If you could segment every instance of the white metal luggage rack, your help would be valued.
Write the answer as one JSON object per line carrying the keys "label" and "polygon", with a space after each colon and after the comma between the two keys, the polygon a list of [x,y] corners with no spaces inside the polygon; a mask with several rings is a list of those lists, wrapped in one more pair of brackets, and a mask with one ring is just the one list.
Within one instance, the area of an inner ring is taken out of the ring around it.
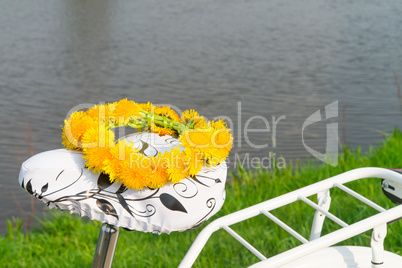
{"label": "white metal luggage rack", "polygon": [[[393,253],[384,250],[383,243],[387,230],[387,223],[394,221],[402,217],[402,206],[400,205],[387,210],[342,184],[366,178],[381,178],[384,193],[393,201],[400,204],[402,200],[402,175],[399,171],[380,168],[359,168],[327,179],[275,198],[219,218],[214,221],[204,228],[198,236],[182,261],[179,267],[191,267],[212,234],[219,229],[224,229],[261,260],[251,267],[325,267],[380,267],[402,267],[402,257]],[[304,244],[272,257],[267,258],[233,230],[229,226],[246,220],[261,214],[266,216]],[[331,203],[330,189],[335,187],[341,189],[346,193],[358,199],[379,212],[375,215],[349,225],[328,211]],[[309,240],[300,235],[285,223],[270,213],[270,211],[301,200],[316,210],[312,226]],[[371,248],[361,247],[339,247],[327,248],[333,245],[372,229]],[[321,237],[321,231],[326,217],[339,224],[342,228]],[[318,205],[306,197],[317,194]]]}

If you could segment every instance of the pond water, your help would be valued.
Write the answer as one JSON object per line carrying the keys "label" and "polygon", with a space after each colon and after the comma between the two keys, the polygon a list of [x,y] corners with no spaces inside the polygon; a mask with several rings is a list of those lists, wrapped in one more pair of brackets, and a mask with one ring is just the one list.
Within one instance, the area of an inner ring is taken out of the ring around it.
{"label": "pond water", "polygon": [[[264,165],[275,169],[279,160],[287,164],[296,159],[314,158],[306,148],[325,153],[328,122],[339,129],[331,128],[339,142],[354,147],[361,145],[363,149],[382,141],[382,132],[391,132],[394,127],[402,127],[401,106],[402,96],[397,84],[402,82],[402,1],[392,1],[250,1],[241,0],[221,1],[111,1],[87,0],[55,1],[37,0],[28,2],[5,0],[0,2],[0,126],[0,203],[0,231],[4,230],[7,218],[14,216],[23,217],[23,210],[30,211],[30,196],[18,186],[17,180],[20,164],[32,154],[61,147],[60,126],[70,109],[79,104],[117,101],[125,97],[140,102],[174,105],[182,110],[193,108],[210,119],[220,116],[229,118],[235,139],[229,168],[235,170],[235,159],[250,163],[253,158],[264,159]],[[305,121],[319,109],[323,119],[304,128]],[[326,120],[325,105],[337,105],[332,118]],[[44,204],[35,202],[36,209],[42,211]],[[243,131],[260,128],[259,132]]]}

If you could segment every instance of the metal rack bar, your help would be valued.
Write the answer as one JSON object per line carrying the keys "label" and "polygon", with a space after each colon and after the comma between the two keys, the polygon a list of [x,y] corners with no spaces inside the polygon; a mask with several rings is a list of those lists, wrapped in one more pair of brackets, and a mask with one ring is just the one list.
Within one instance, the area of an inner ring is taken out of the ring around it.
{"label": "metal rack bar", "polygon": [[385,209],[375,203],[363,196],[349,188],[341,184],[337,183],[335,183],[335,186],[349,194],[373,208],[380,212],[382,212],[386,211]]}
{"label": "metal rack bar", "polygon": [[267,258],[243,238],[239,235],[233,230],[229,227],[225,225],[220,227],[222,228],[226,231],[242,244],[244,246],[249,250],[261,260],[266,260]]}
{"label": "metal rack bar", "polygon": [[309,241],[306,239],[290,227],[282,221],[280,220],[269,212],[263,210],[262,213],[277,224],[286,231],[293,236],[303,243],[307,243]]}
{"label": "metal rack bar", "polygon": [[349,225],[331,213],[323,209],[319,206],[310,200],[303,196],[299,196],[298,198],[304,202],[322,213],[335,222],[343,227],[345,227],[349,226]]}

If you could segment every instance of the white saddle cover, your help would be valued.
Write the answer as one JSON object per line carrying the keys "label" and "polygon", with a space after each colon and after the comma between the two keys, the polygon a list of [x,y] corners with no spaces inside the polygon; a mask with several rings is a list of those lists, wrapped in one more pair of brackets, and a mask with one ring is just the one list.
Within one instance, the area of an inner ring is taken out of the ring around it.
{"label": "white saddle cover", "polygon": [[[173,231],[182,231],[197,227],[221,209],[225,199],[225,185],[227,173],[227,168],[225,162],[215,167],[206,167],[193,178],[187,178],[175,184],[169,183],[158,189],[151,189],[146,187],[141,190],[128,189],[119,183],[110,183],[108,175],[102,174],[96,174],[86,168],[82,153],[65,149],[58,149],[37,154],[25,161],[22,165],[19,176],[19,184],[31,194],[45,203],[50,208],[56,208],[69,211],[96,220],[132,230],[157,233],[169,233]],[[178,140],[170,136],[162,136],[152,133],[136,133],[126,137],[126,141],[132,141],[135,147],[140,148],[145,155],[156,155],[180,144]]]}

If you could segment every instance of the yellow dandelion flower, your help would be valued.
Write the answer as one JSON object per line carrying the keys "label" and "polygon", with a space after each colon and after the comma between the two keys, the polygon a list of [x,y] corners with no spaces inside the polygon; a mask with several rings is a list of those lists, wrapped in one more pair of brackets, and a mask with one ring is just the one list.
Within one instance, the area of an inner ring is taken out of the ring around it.
{"label": "yellow dandelion flower", "polygon": [[109,175],[110,182],[119,181],[119,175],[121,172],[122,162],[117,159],[113,157],[109,158],[111,159],[106,159],[103,163],[104,167],[103,168],[103,172]]}
{"label": "yellow dandelion flower", "polygon": [[159,127],[153,123],[151,123],[151,128],[150,126],[151,132],[159,134],[161,136],[165,135],[176,136],[176,132],[174,130],[166,128]]}
{"label": "yellow dandelion flower", "polygon": [[202,168],[204,164],[204,153],[200,152],[194,148],[186,147],[184,151],[184,158],[188,167],[188,172],[190,176],[195,176]]}
{"label": "yellow dandelion flower", "polygon": [[85,148],[99,147],[104,148],[114,147],[115,145],[114,140],[115,136],[113,131],[109,130],[105,125],[100,124],[100,126],[92,127],[88,129],[85,133],[82,138],[82,147]]}
{"label": "yellow dandelion flower", "polygon": [[141,106],[133,101],[129,101],[126,99],[122,99],[115,105],[115,109],[113,114],[116,116],[123,116],[127,119],[131,118],[135,116],[139,116],[142,109]]}
{"label": "yellow dandelion flower", "polygon": [[158,188],[162,186],[167,183],[169,177],[166,169],[161,168],[160,164],[161,162],[161,154],[159,153],[157,157],[151,156],[146,157],[147,163],[147,165],[142,167],[144,172],[143,176],[148,181],[147,186],[153,188]]}
{"label": "yellow dandelion flower", "polygon": [[180,122],[180,118],[179,116],[174,110],[167,106],[156,106],[153,112],[156,114],[164,116],[169,118],[177,122]]}
{"label": "yellow dandelion flower", "polygon": [[115,103],[112,103],[108,104],[102,104],[96,105],[85,112],[88,116],[95,120],[106,122],[108,122],[111,120],[113,121],[114,118],[113,113],[115,109]]}
{"label": "yellow dandelion flower", "polygon": [[223,119],[219,119],[218,121],[213,121],[211,124],[212,127],[216,130],[225,129],[226,131],[227,127],[227,123],[224,121],[223,120]]}
{"label": "yellow dandelion flower", "polygon": [[169,175],[169,180],[173,182],[174,183],[176,183],[185,178],[188,177],[188,169],[185,162],[186,162],[181,152],[180,153],[180,148],[179,146],[175,148],[172,148],[170,152],[165,152],[163,156],[166,162],[165,163],[167,168],[167,172]]}
{"label": "yellow dandelion flower", "polygon": [[113,148],[110,148],[110,152],[112,157],[108,161],[104,163],[105,167],[104,168],[105,172],[109,174],[111,182],[112,181],[119,180],[119,175],[121,172],[123,161],[129,161],[131,157],[132,154],[134,154],[138,153],[139,149],[135,148],[133,148],[133,143],[128,143],[124,140],[119,140]]}
{"label": "yellow dandelion flower", "polygon": [[130,169],[130,165],[129,161],[125,160],[122,165],[121,167],[121,171],[119,172],[118,181],[121,181],[126,187],[140,190],[144,187],[147,186],[147,181],[141,176],[140,175],[137,169],[131,168]]}
{"label": "yellow dandelion flower", "polygon": [[156,169],[153,173],[152,171],[152,176],[150,180],[148,180],[148,184],[147,186],[151,188],[159,188],[166,184],[168,181],[168,174],[166,170],[160,169]]}
{"label": "yellow dandelion flower", "polygon": [[206,154],[205,152],[205,158],[204,158],[209,165],[211,166],[215,166],[225,160],[228,156],[227,150],[226,152],[225,150],[211,149],[213,150],[209,150]]}
{"label": "yellow dandelion flower", "polygon": [[231,150],[233,142],[233,138],[231,134],[230,134],[228,130],[220,129],[214,131],[211,137],[212,144],[215,148],[220,149],[225,148]]}
{"label": "yellow dandelion flower", "polygon": [[186,123],[189,119],[194,118],[199,118],[200,116],[197,111],[196,111],[192,109],[188,110],[187,110],[182,113],[181,117],[183,121],[184,122]]}
{"label": "yellow dandelion flower", "polygon": [[191,110],[187,110],[182,113],[181,118],[182,122],[187,125],[193,125],[193,128],[205,128],[207,127],[207,123],[203,116],[200,116],[197,111],[196,111],[192,109]]}
{"label": "yellow dandelion flower", "polygon": [[107,164],[106,160],[111,158],[111,156],[109,148],[105,147],[102,148],[96,147],[92,148],[88,148],[83,150],[84,154],[83,158],[87,160],[86,163],[86,167],[87,165],[88,169],[93,169],[94,172],[97,173],[103,172]]}
{"label": "yellow dandelion flower", "polygon": [[82,150],[82,149],[79,145],[78,147],[78,143],[73,144],[70,140],[66,134],[65,128],[63,128],[62,137],[62,145],[66,148],[72,150]]}
{"label": "yellow dandelion flower", "polygon": [[189,129],[191,130],[186,130],[184,131],[179,139],[181,143],[182,143],[184,147],[193,147],[198,149],[202,149],[209,148],[211,144],[211,139],[212,133],[211,129]]}
{"label": "yellow dandelion flower", "polygon": [[208,124],[206,120],[205,121],[203,117],[199,117],[201,118],[198,118],[194,120],[195,124],[194,125],[194,129],[204,129],[208,127]]}
{"label": "yellow dandelion flower", "polygon": [[96,125],[96,121],[91,118],[81,111],[77,111],[72,114],[66,121],[65,119],[65,124],[63,128],[62,138],[63,140],[62,144],[66,147],[70,149],[77,150],[82,150],[82,139],[84,135],[89,127],[93,127]]}
{"label": "yellow dandelion flower", "polygon": [[155,107],[152,103],[148,102],[149,103],[142,103],[138,104],[141,108],[141,109],[149,112],[150,111],[154,109]]}

